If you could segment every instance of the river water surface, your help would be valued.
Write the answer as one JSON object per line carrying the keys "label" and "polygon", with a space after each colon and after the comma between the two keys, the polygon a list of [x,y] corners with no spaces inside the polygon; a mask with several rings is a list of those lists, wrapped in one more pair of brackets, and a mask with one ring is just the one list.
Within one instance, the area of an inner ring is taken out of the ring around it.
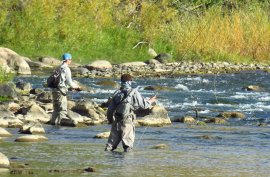
{"label": "river water surface", "polygon": [[[143,90],[144,86],[159,85],[175,89],[175,91],[158,91],[158,104],[164,106],[168,111],[171,119],[179,118],[185,115],[195,116],[195,109],[199,110],[198,117],[207,117],[216,116],[223,111],[242,111],[247,117],[243,120],[233,120],[224,125],[217,125],[209,124],[205,126],[189,125],[181,123],[174,123],[170,126],[160,127],[136,127],[136,138],[134,151],[130,153],[123,153],[121,146],[114,152],[104,152],[104,147],[107,139],[93,139],[96,134],[110,130],[110,125],[101,125],[82,128],[56,127],[45,124],[46,134],[49,140],[42,143],[15,143],[14,139],[19,136],[18,129],[7,129],[15,135],[0,144],[0,151],[13,161],[26,164],[34,172],[33,176],[163,176],[269,176],[270,160],[270,131],[269,126],[261,127],[257,125],[261,123],[269,124],[270,102],[269,87],[270,89],[269,73],[258,71],[254,72],[244,72],[237,74],[205,75],[191,76],[186,75],[173,78],[137,79],[136,84],[144,97],[151,97],[156,92]],[[91,99],[98,103],[104,102],[114,92],[113,88],[96,85],[97,82],[103,79],[74,78],[77,80],[95,89],[97,93],[91,94],[82,92],[76,93],[70,93],[70,99]],[[97,171],[92,173],[50,173],[49,170],[60,169],[60,170],[81,169],[91,167]],[[15,78],[31,82],[34,87],[42,87],[46,77],[36,77],[21,77]],[[242,88],[249,85],[258,85],[265,89],[260,92],[253,92],[247,91]],[[152,149],[156,144],[167,144],[167,149]],[[16,175],[0,174],[7,177]],[[30,176],[29,175],[18,175],[19,176]]]}

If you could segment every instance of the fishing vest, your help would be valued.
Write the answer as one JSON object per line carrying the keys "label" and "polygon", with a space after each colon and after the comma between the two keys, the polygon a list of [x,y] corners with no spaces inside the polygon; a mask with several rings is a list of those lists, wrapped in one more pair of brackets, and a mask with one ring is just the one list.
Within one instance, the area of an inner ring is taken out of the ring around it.
{"label": "fishing vest", "polygon": [[115,101],[116,104],[115,111],[114,115],[117,121],[124,121],[128,119],[129,117],[133,117],[134,113],[132,112],[134,111],[133,102],[132,98],[136,90],[137,89],[131,89],[130,91],[125,94],[124,92],[120,91],[116,94],[114,98],[116,99]]}

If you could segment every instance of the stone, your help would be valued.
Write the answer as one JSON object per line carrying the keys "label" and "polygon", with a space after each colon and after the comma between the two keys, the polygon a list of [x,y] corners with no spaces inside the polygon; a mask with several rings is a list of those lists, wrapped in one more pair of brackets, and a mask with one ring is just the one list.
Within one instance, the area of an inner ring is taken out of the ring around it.
{"label": "stone", "polygon": [[19,131],[20,133],[27,134],[45,134],[45,130],[42,125],[38,122],[33,122],[29,123],[25,125],[23,125],[23,126]]}
{"label": "stone", "polygon": [[0,127],[15,128],[21,128],[23,126],[23,122],[17,118],[15,117],[9,116],[11,117],[8,117],[0,118]]}
{"label": "stone", "polygon": [[3,83],[5,84],[0,84],[0,96],[2,97],[14,99],[18,99],[20,96],[18,92],[16,91],[15,86],[13,83]]}
{"label": "stone", "polygon": [[62,119],[60,123],[61,126],[75,127],[79,127],[86,126],[84,117],[77,113],[70,110],[68,110],[67,118],[66,119]]}
{"label": "stone", "polygon": [[8,132],[8,131],[3,128],[0,127],[0,137],[8,137],[12,136],[12,134]]}
{"label": "stone", "polygon": [[47,141],[48,139],[47,137],[40,135],[26,135],[24,136],[18,137],[18,138],[14,140],[17,142],[40,142]]}
{"label": "stone", "polygon": [[256,91],[261,92],[259,91],[264,91],[265,89],[259,86],[255,85],[249,85],[249,86],[242,88],[248,91]]}
{"label": "stone", "polygon": [[196,121],[193,117],[189,116],[185,116],[181,118],[180,117],[179,122],[186,123],[196,123]]}
{"label": "stone", "polygon": [[174,88],[167,87],[158,85],[156,86],[147,86],[143,89],[146,90],[162,91],[176,91],[176,89]]}
{"label": "stone", "polygon": [[40,106],[35,103],[34,103],[28,107],[22,109],[22,113],[24,114],[26,122],[27,121],[29,121],[34,122],[39,121],[43,123],[47,123],[50,119],[50,117]]}
{"label": "stone", "polygon": [[10,167],[10,163],[8,158],[2,153],[0,151],[0,171],[2,171],[3,167],[5,169],[6,167],[6,169]]}
{"label": "stone", "polygon": [[165,144],[158,144],[154,146],[153,145],[152,149],[165,149],[169,147]]}
{"label": "stone", "polygon": [[14,113],[16,113],[21,109],[20,105],[14,102],[9,102],[7,105],[7,109],[13,113],[12,115],[9,116],[14,116]]}
{"label": "stone", "polygon": [[94,138],[101,139],[105,139],[109,138],[110,132],[104,132],[100,133],[94,136]]}
{"label": "stone", "polygon": [[62,64],[62,60],[59,60],[55,58],[51,57],[40,57],[38,60],[43,63],[47,65],[54,66],[58,66]]}
{"label": "stone", "polygon": [[32,88],[31,84],[28,82],[18,81],[16,84],[16,88],[22,89],[20,90],[30,91]]}
{"label": "stone", "polygon": [[246,117],[244,113],[238,112],[224,112],[220,114],[216,117],[220,117],[228,119],[229,118],[235,118],[244,119]]}
{"label": "stone", "polygon": [[104,80],[102,81],[96,82],[97,85],[105,86],[109,87],[118,88],[121,86],[116,82],[111,80]]}
{"label": "stone", "polygon": [[108,69],[112,68],[112,66],[110,62],[105,60],[95,60],[97,61],[93,61],[90,65],[87,65],[86,68],[90,70],[97,69]]}
{"label": "stone", "polygon": [[[159,106],[154,106],[150,111],[150,113],[145,116],[141,118],[137,118],[135,121],[135,124],[142,126],[153,126],[158,127],[166,125],[171,125],[171,121],[168,115],[168,114],[167,110],[163,107]],[[146,110],[145,110],[146,112],[148,111]]]}
{"label": "stone", "polygon": [[8,66],[12,69],[14,70],[19,74],[31,75],[31,71],[30,67],[26,61],[25,62],[26,57],[23,57],[19,55],[15,52],[7,48],[0,47],[0,58],[1,58],[7,61]]}
{"label": "stone", "polygon": [[222,118],[211,118],[205,121],[207,123],[222,124],[226,124],[228,122]]}
{"label": "stone", "polygon": [[120,64],[120,66],[134,67],[137,67],[146,66],[147,64],[143,62],[128,62]]}
{"label": "stone", "polygon": [[75,80],[72,81],[75,82],[78,86],[79,84],[80,90],[76,90],[79,91],[83,91],[91,93],[94,93],[94,90],[90,88],[88,88],[90,87],[86,85],[79,82]]}
{"label": "stone", "polygon": [[47,91],[43,92],[37,95],[37,101],[39,101],[43,103],[51,103],[53,99],[52,93],[50,91]]}
{"label": "stone", "polygon": [[3,72],[10,73],[11,71],[11,69],[8,65],[6,60],[1,58],[0,56],[0,70],[5,71]]}

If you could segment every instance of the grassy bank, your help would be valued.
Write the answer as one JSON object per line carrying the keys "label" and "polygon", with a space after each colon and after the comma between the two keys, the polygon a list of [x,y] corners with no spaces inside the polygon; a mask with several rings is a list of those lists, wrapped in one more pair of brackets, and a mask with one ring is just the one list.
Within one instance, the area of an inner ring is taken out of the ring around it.
{"label": "grassy bank", "polygon": [[0,1],[0,46],[8,47],[20,54],[33,58],[40,56],[47,56],[60,57],[63,52],[71,52],[80,63],[87,63],[96,59],[106,59],[114,63],[129,61],[144,61],[150,58],[147,52],[149,47],[153,48],[158,53],[166,52],[172,54],[175,61],[184,60],[211,61],[250,62],[267,62],[270,57],[270,34],[269,5],[266,1],[244,0],[238,1],[218,0],[214,1],[206,0],[182,1],[178,0],[135,0],[131,1],[119,0],[102,1],[98,0],[75,0],[71,1],[61,0],[33,0],[23,1]]}

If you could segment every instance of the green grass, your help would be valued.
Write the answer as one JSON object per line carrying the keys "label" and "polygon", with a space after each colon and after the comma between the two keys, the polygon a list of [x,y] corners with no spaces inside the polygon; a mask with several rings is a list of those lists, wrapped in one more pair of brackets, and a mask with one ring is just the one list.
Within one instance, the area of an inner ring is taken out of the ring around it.
{"label": "green grass", "polygon": [[7,72],[0,68],[0,84],[3,83],[5,83],[9,81],[13,80],[14,76],[14,74],[10,73]]}
{"label": "green grass", "polygon": [[[9,48],[20,54],[34,59],[40,56],[52,56],[58,58],[65,52],[71,52],[77,62],[85,64],[97,59],[105,59],[115,63],[134,61],[145,61],[151,58],[147,53],[149,47],[155,49],[157,53],[170,53],[175,61],[187,60],[200,61],[258,62],[267,63],[270,57],[270,34],[269,5],[268,1],[250,0],[243,0],[239,1],[205,0],[184,1],[166,0],[155,1],[151,0],[140,1],[121,1],[117,0],[107,1],[93,0],[89,1],[76,0],[72,1],[56,0],[29,1],[22,3],[18,0],[0,2],[0,46]],[[143,43],[135,47],[139,42]]]}

